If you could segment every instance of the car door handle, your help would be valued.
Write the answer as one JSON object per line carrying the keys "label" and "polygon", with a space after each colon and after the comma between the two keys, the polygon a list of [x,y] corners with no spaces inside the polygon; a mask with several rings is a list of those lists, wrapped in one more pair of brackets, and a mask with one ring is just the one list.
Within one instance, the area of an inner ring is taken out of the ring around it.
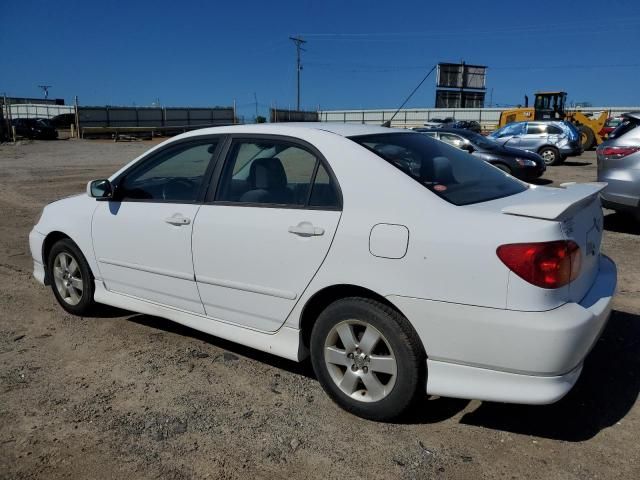
{"label": "car door handle", "polygon": [[320,236],[324,234],[324,229],[320,227],[315,227],[309,222],[301,222],[297,225],[288,227],[288,232],[294,234],[304,237],[316,236]]}
{"label": "car door handle", "polygon": [[188,218],[176,213],[173,216],[165,218],[165,222],[169,224],[178,226],[187,225],[191,222],[190,218]]}

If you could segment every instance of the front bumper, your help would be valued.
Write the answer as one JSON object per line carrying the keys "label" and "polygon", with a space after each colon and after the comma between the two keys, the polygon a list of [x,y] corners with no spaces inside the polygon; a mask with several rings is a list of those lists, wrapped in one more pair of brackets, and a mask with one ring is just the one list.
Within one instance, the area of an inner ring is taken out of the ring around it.
{"label": "front bumper", "polygon": [[34,229],[33,228],[29,234],[29,244],[31,253],[33,260],[33,276],[39,283],[45,284],[45,268],[42,257],[43,245],[45,239],[44,235]]}
{"label": "front bumper", "polygon": [[519,403],[552,403],[568,392],[578,378],[583,361],[599,337],[609,317],[617,279],[615,263],[601,255],[598,275],[586,296],[578,303],[569,303],[547,312],[531,312],[496,309],[394,296],[388,297],[409,319],[423,342],[428,358],[428,378],[426,388],[428,393],[447,396]]}

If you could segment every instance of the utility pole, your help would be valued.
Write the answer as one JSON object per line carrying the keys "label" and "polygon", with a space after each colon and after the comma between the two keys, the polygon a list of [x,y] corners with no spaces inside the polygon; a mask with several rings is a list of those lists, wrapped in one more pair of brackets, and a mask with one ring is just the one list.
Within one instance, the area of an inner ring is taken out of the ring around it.
{"label": "utility pole", "polygon": [[302,68],[301,61],[301,51],[307,51],[301,45],[308,42],[298,35],[297,37],[290,36],[289,38],[293,41],[296,46],[297,58],[297,110],[300,110],[300,76]]}
{"label": "utility pole", "polygon": [[48,99],[49,88],[53,87],[50,85],[38,85],[38,87],[42,89],[44,91],[45,99]]}
{"label": "utility pole", "polygon": [[256,92],[254,92],[255,114],[255,120],[257,123],[258,111],[258,101]]}

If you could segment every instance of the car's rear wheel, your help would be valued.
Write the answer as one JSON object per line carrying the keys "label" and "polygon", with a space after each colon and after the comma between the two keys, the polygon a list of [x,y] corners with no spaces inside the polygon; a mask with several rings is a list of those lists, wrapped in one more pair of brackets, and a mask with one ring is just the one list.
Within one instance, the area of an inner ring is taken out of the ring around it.
{"label": "car's rear wheel", "polygon": [[317,378],[330,397],[343,408],[361,417],[381,421],[393,419],[407,409],[425,390],[426,361],[424,352],[416,333],[405,317],[390,307],[374,300],[353,297],[339,300],[328,306],[318,317],[311,335],[311,359]]}
{"label": "car's rear wheel", "polygon": [[48,258],[48,271],[53,292],[58,302],[66,311],[75,315],[84,315],[90,313],[95,306],[93,298],[94,290],[94,280],[86,260],[75,243],[69,239],[61,239],[52,246]]}
{"label": "car's rear wheel", "polygon": [[549,146],[546,146],[541,148],[538,152],[541,157],[542,157],[544,161],[547,166],[552,166],[561,164],[563,161],[562,157],[559,152],[557,148]]}

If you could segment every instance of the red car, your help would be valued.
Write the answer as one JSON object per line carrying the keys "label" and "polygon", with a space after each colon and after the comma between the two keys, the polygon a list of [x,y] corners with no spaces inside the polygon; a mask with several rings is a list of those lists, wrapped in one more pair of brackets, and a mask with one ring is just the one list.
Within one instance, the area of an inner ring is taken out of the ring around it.
{"label": "red car", "polygon": [[623,118],[619,116],[614,117],[609,117],[606,122],[604,126],[598,134],[603,138],[607,138],[609,134],[618,126],[623,122]]}

